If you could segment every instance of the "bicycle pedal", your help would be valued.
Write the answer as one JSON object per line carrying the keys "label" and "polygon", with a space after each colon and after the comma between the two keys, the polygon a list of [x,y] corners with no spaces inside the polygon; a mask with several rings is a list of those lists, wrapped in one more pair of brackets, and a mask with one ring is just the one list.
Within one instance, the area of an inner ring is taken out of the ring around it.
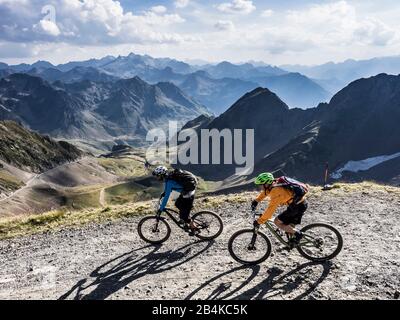
{"label": "bicycle pedal", "polygon": [[187,232],[189,236],[195,236],[201,233],[200,232],[199,230],[191,231],[190,230]]}

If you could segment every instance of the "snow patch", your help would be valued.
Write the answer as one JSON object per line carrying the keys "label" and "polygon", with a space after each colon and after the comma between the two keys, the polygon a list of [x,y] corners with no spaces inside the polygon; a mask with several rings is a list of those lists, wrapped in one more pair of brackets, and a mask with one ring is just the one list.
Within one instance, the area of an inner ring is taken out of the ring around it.
{"label": "snow patch", "polygon": [[369,169],[382,163],[398,157],[400,157],[400,152],[399,152],[392,155],[385,155],[369,158],[363,160],[357,161],[350,161],[345,164],[344,167],[340,168],[330,175],[334,179],[339,179],[342,177],[342,173],[345,171],[356,172],[369,170]]}

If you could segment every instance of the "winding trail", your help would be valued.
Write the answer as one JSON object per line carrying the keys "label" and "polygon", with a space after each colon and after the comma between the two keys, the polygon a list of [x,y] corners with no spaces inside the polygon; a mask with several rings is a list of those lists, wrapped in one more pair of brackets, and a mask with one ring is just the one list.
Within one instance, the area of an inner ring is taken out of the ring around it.
{"label": "winding trail", "polygon": [[36,174],[26,182],[25,181],[25,186],[22,187],[12,193],[6,197],[0,200],[0,203],[4,202],[11,199],[16,196],[23,191],[33,186],[38,183],[43,176],[47,175],[52,172],[59,169],[72,164],[77,163],[86,159],[90,157],[83,157],[74,161],[68,162],[65,163],[43,172],[39,174]]}
{"label": "winding trail", "polygon": [[0,204],[12,198],[17,195],[21,192],[28,188],[30,188],[39,177],[40,179],[41,174],[36,174],[25,183],[25,186],[24,186],[13,192],[9,195],[0,200]]}
{"label": "winding trail", "polygon": [[102,188],[99,195],[99,202],[102,207],[106,207],[107,205],[107,204],[105,200],[105,188]]}

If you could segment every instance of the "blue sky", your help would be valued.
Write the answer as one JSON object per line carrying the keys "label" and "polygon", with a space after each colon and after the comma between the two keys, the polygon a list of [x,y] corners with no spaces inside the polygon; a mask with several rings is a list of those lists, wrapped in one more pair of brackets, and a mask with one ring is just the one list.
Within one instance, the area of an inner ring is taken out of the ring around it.
{"label": "blue sky", "polygon": [[57,63],[73,60],[79,60],[108,55],[125,55],[132,52],[160,57],[168,56],[182,60],[195,60],[244,62],[249,60],[262,61],[275,65],[290,64],[318,64],[330,61],[338,62],[348,59],[366,59],[378,56],[400,55],[400,2],[396,0],[285,0],[276,1],[242,0],[129,0],[34,0],[0,0],[0,60],[10,63],[31,62],[41,59]]}

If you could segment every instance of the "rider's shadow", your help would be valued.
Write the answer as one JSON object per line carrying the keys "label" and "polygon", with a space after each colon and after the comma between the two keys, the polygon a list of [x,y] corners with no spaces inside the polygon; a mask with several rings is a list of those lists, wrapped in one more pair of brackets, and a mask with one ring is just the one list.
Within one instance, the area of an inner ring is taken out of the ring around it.
{"label": "rider's shadow", "polygon": [[[175,268],[193,259],[207,251],[215,242],[207,242],[197,241],[186,245],[176,250],[170,250],[162,252],[160,250],[163,246],[146,246],[126,253],[111,260],[99,267],[90,274],[90,278],[82,279],[77,283],[66,293],[59,298],[59,300],[69,299],[80,300],[104,300],[114,293],[124,288],[134,281],[144,276],[151,274],[158,274]],[[148,249],[152,248],[151,252],[144,255],[139,253]]]}
{"label": "rider's shadow", "polygon": [[[206,282],[187,296],[185,300],[193,299],[197,294],[210,289],[213,284],[217,285],[217,288],[213,290],[211,294],[204,298],[211,300],[225,300],[229,299],[236,300],[258,300],[267,299],[279,295],[289,294],[302,287],[302,285],[308,285],[307,289],[291,299],[296,300],[305,298],[313,292],[324,280],[329,274],[332,266],[332,262],[319,263],[313,262],[309,262],[299,266],[295,269],[289,272],[285,273],[280,268],[274,267],[270,269],[268,277],[253,287],[239,293],[238,292],[250,284],[259,272],[260,268],[259,266],[248,267],[244,266],[238,267],[216,276]],[[230,281],[221,282],[218,286],[216,283],[224,277],[236,278],[233,275],[237,273],[242,273],[247,270],[251,271],[250,276],[241,283],[241,285],[234,287]],[[322,267],[322,272],[313,283],[306,282],[307,274],[313,267]],[[296,279],[292,280],[293,276]]]}
{"label": "rider's shadow", "polygon": [[[212,290],[207,296],[200,298],[206,300],[225,300],[230,298],[230,296],[239,291],[243,288],[249,283],[258,275],[261,266],[255,265],[257,266],[249,266],[251,267],[243,266],[237,267],[214,277],[209,280],[189,294],[184,300],[189,300],[194,298],[197,294],[203,290]],[[232,285],[231,281],[222,282],[213,290],[209,287],[214,283],[226,276],[233,274],[237,272],[242,272],[244,271],[248,271],[251,273],[247,279],[237,286]]]}

